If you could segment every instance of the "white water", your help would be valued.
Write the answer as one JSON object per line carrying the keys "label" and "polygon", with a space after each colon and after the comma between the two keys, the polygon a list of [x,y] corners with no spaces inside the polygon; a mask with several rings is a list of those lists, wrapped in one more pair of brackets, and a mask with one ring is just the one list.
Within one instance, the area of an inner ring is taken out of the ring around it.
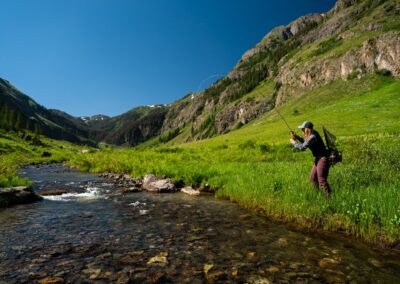
{"label": "white water", "polygon": [[88,200],[103,199],[107,199],[108,197],[102,194],[102,191],[97,187],[87,187],[84,193],[65,193],[60,195],[48,196],[44,196],[44,199],[55,201],[66,201],[64,202],[71,201],[83,201]]}

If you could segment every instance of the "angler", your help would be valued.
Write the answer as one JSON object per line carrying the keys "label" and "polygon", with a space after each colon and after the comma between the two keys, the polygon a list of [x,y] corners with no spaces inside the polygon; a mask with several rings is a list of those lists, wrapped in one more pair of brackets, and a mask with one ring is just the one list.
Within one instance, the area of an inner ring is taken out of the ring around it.
{"label": "angler", "polygon": [[309,148],[315,158],[311,171],[310,176],[310,181],[312,185],[316,190],[319,187],[328,197],[331,193],[331,189],[327,180],[331,163],[329,153],[320,135],[317,131],[313,129],[313,125],[310,121],[306,121],[298,127],[302,130],[303,134],[303,138],[299,136],[293,131],[291,131],[291,137],[290,142],[297,150],[303,151]]}

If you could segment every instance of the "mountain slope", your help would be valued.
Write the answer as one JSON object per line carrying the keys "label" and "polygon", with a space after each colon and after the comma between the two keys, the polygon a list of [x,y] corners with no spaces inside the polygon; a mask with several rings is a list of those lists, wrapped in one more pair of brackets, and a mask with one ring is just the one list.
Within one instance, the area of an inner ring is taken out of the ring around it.
{"label": "mountain slope", "polygon": [[0,78],[0,126],[5,129],[10,130],[15,130],[24,129],[43,134],[51,138],[57,139],[68,140],[75,143],[92,143],[88,138],[88,133],[84,126],[76,119],[62,112],[55,110],[49,110],[38,104],[29,97],[21,92],[7,81]]}
{"label": "mountain slope", "polygon": [[38,104],[34,100],[17,89],[7,81],[0,78],[0,128],[8,130],[26,130],[39,133],[54,139],[65,140],[75,143],[94,145],[100,142],[105,142],[110,144],[132,146],[142,142],[161,133],[162,124],[164,120],[167,107],[163,105],[137,107],[121,115],[110,118],[106,116],[100,115],[89,117],[74,117],[62,111],[53,109],[48,109]]}
{"label": "mountain slope", "polygon": [[371,1],[339,0],[331,10],[323,14],[311,14],[301,17],[286,26],[276,27],[262,39],[260,43],[245,53],[231,72],[206,90],[179,101],[172,105],[164,123],[163,131],[181,127],[190,127],[192,131],[182,131],[184,141],[199,139],[225,133],[238,128],[269,111],[276,105],[282,105],[293,96],[300,97],[310,91],[338,79],[347,80],[353,78],[361,78],[376,71],[389,74],[400,79],[400,3],[394,0],[380,1]]}

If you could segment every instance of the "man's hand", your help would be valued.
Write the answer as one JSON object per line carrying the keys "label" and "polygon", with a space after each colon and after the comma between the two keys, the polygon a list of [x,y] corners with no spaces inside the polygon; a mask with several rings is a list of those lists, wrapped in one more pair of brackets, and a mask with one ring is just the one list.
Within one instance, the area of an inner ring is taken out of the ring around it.
{"label": "man's hand", "polygon": [[297,143],[293,138],[291,140],[290,138],[290,143],[293,145]]}
{"label": "man's hand", "polygon": [[298,139],[298,135],[293,131],[291,131],[290,134],[291,134],[291,138],[295,140],[296,139]]}

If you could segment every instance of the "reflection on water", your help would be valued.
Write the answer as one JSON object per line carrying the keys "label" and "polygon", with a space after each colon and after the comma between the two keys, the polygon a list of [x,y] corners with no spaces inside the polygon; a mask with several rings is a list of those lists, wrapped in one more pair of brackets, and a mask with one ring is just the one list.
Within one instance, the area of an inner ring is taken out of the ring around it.
{"label": "reflection on water", "polygon": [[0,210],[0,282],[34,282],[47,277],[59,277],[70,283],[202,283],[206,282],[237,283],[301,282],[358,283],[372,282],[377,283],[394,283],[400,280],[400,262],[397,254],[372,249],[367,245],[342,237],[299,233],[284,225],[271,222],[230,202],[217,200],[209,196],[192,197],[181,194],[159,194],[137,193],[121,196],[106,195],[112,190],[112,185],[94,175],[77,172],[55,165],[25,168],[23,175],[35,181],[35,187],[38,191],[50,189],[67,189],[73,192],[56,197],[49,197],[42,202]]}

